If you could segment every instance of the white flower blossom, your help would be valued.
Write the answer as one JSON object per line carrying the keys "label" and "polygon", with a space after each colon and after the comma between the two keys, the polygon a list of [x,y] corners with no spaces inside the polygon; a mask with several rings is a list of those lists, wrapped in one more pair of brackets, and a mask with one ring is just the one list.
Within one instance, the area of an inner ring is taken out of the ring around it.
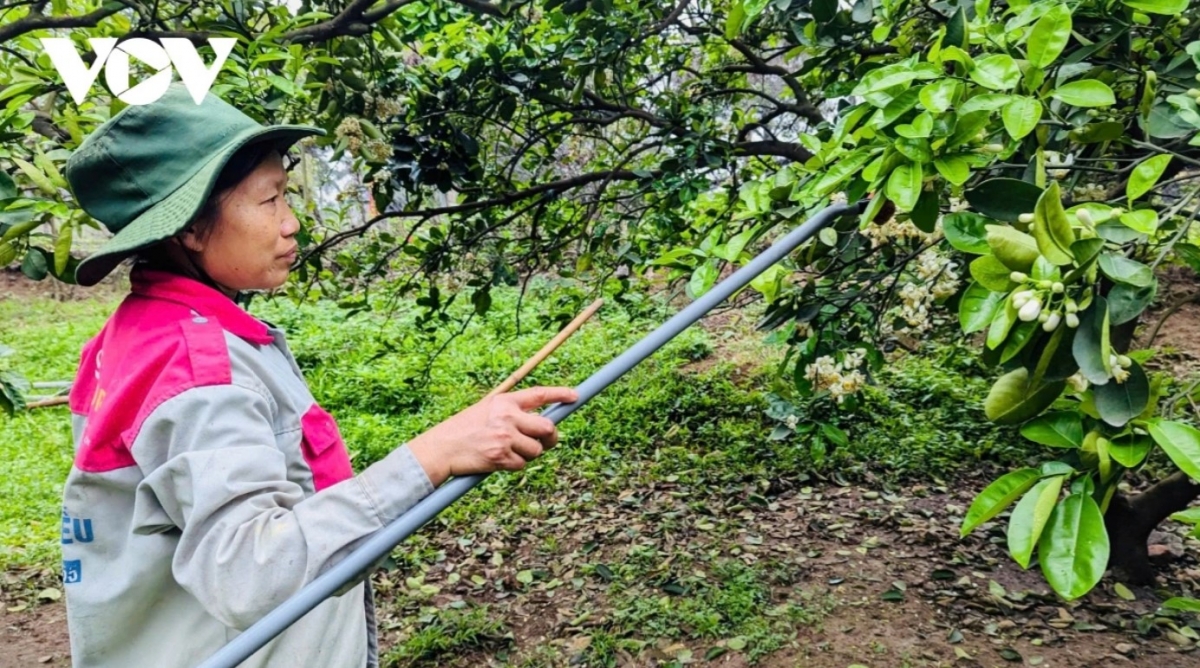
{"label": "white flower blossom", "polygon": [[1088,380],[1083,376],[1081,372],[1078,372],[1067,378],[1067,382],[1075,392],[1083,392],[1087,390],[1089,386]]}
{"label": "white flower blossom", "polygon": [[858,368],[865,358],[866,351],[860,348],[851,353],[847,353],[840,364],[829,355],[819,357],[805,368],[805,377],[813,384],[814,389],[827,391],[841,405],[846,397],[859,391],[865,383],[866,377]]}

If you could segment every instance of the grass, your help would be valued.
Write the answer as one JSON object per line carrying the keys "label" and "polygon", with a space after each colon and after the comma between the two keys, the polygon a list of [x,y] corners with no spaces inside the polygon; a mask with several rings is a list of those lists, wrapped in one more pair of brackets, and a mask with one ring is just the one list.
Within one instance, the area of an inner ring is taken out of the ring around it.
{"label": "grass", "polygon": [[[58,561],[59,510],[63,483],[70,468],[73,455],[70,420],[64,407],[25,411],[10,419],[0,414],[0,566],[6,570],[15,567],[50,567]],[[0,332],[0,343],[14,349],[14,355],[6,361],[32,381],[61,381],[73,378],[82,344],[99,330],[115,305],[111,302],[57,302],[50,300],[8,299],[0,302],[0,320],[5,326]]]}

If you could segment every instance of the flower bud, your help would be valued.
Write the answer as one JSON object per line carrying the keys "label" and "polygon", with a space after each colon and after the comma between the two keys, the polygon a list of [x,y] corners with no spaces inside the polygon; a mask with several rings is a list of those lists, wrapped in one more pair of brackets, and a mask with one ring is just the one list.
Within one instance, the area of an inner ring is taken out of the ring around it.
{"label": "flower bud", "polygon": [[1038,317],[1038,323],[1046,323],[1049,319],[1051,314],[1047,311],[1042,311]]}
{"label": "flower bud", "polygon": [[1065,285],[1061,282],[1054,282],[1051,287],[1052,291],[1056,294],[1062,294],[1065,289]]}
{"label": "flower bud", "polygon": [[1046,332],[1054,332],[1059,326],[1062,319],[1060,314],[1054,312],[1044,323],[1042,329]]}
{"label": "flower bud", "polygon": [[1023,283],[1028,280],[1028,276],[1025,273],[1017,271],[1010,272],[1010,280],[1017,283]]}
{"label": "flower bud", "polygon": [[1046,290],[1051,289],[1053,284],[1050,280],[1041,280],[1037,282],[1037,287],[1041,289]]}
{"label": "flower bud", "polygon": [[1032,299],[1034,295],[1033,290],[1024,290],[1013,293],[1012,298],[1013,306],[1018,309],[1022,307]]}
{"label": "flower bud", "polygon": [[1078,316],[1074,313],[1069,313],[1066,317],[1066,323],[1069,328],[1074,329],[1080,325]]}
{"label": "flower bud", "polygon": [[1003,144],[995,143],[991,143],[980,147],[980,150],[986,153],[998,154],[1003,152],[1005,148]]}
{"label": "flower bud", "polygon": [[1129,368],[1132,364],[1132,360],[1128,356],[1124,355],[1117,356],[1117,362],[1121,367],[1125,368]]}
{"label": "flower bud", "polygon": [[1190,20],[1186,17],[1180,17],[1176,19],[1180,26],[1186,27],[1190,25]]}
{"label": "flower bud", "polygon": [[1032,223],[1034,219],[1034,215],[1031,213],[1023,213],[1019,215],[1019,222],[1025,224]]}
{"label": "flower bud", "polygon": [[1078,312],[1078,305],[1075,301],[1068,299],[1065,303],[1065,307],[1068,314],[1074,314]]}
{"label": "flower bud", "polygon": [[1082,208],[1076,211],[1076,217],[1080,223],[1088,227],[1094,227],[1094,220],[1089,212],[1086,208]]}
{"label": "flower bud", "polygon": [[1041,303],[1035,298],[1025,303],[1019,310],[1018,317],[1022,322],[1031,322],[1038,318],[1041,312]]}

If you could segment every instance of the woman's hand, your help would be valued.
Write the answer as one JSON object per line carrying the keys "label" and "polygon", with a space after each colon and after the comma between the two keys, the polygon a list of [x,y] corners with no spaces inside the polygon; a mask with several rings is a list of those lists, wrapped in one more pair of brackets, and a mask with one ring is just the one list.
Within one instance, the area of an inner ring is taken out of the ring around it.
{"label": "woman's hand", "polygon": [[408,446],[436,488],[449,477],[505,470],[520,470],[529,462],[557,443],[557,429],[549,419],[527,412],[548,404],[575,402],[578,397],[573,389],[565,387],[534,387],[527,389],[489,397],[462,411],[408,442]]}

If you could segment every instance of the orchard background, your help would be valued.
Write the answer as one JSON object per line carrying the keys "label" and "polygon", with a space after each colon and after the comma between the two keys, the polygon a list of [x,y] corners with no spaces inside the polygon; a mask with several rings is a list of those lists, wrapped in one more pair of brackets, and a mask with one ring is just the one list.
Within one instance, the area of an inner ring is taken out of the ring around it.
{"label": "orchard background", "polygon": [[61,592],[54,583],[56,498],[71,455],[64,408],[26,408],[71,379],[78,349],[120,298],[121,276],[90,292],[70,286],[75,265],[104,235],[76,205],[60,173],[72,149],[123,105],[99,81],[83,105],[72,100],[37,39],[70,36],[89,63],[88,37],[191,38],[210,61],[209,36],[239,38],[212,91],[262,121],[315,123],[331,132],[294,150],[292,199],[304,222],[302,257],[286,290],[251,307],[288,325],[316,396],[337,411],[359,467],[486,392],[596,295],[611,300],[599,320],[530,382],[578,382],[674,310],[830,201],[870,199],[866,212],[824,231],[629,381],[564,429],[566,444],[529,472],[500,479],[399,550],[380,580],[391,665],[732,664],[840,666],[990,664],[1099,665],[1103,660],[1185,665],[1197,644],[1200,447],[1197,344],[1200,184],[1200,14],[1185,0],[910,2],[816,0],[487,2],[483,0],[314,3],[13,1],[0,3],[0,263],[6,268],[0,380],[6,632],[35,659],[62,660]]}

